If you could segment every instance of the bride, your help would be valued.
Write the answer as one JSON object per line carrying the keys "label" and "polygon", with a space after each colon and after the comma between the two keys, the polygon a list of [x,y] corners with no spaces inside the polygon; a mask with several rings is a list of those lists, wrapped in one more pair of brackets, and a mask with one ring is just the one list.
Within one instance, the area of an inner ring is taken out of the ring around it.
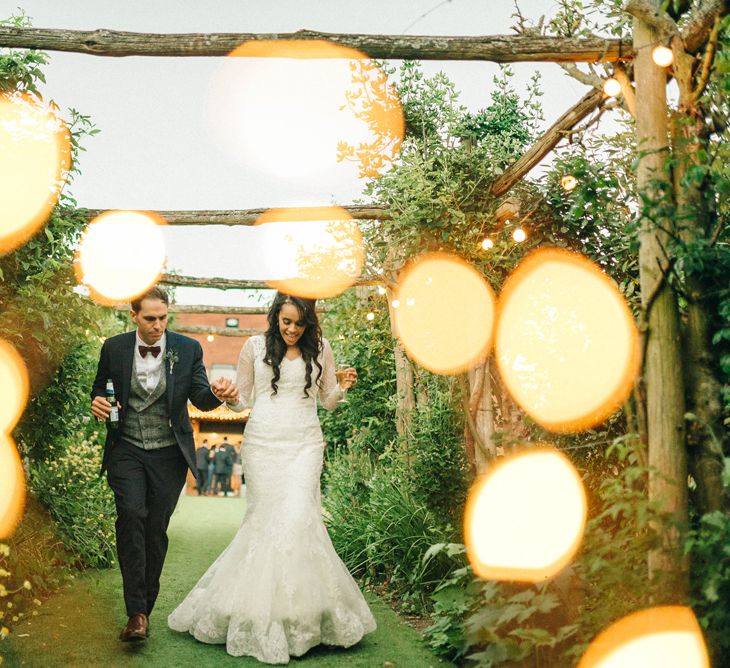
{"label": "bride", "polygon": [[230,408],[239,411],[252,404],[242,456],[247,488],[247,507],[243,522],[232,541],[167,620],[172,630],[188,632],[203,643],[226,644],[227,653],[236,656],[249,655],[269,664],[288,663],[290,656],[301,656],[317,644],[349,647],[377,628],[374,619],[355,581],[335,552],[321,517],[320,482],[324,444],[316,407],[317,395],[324,408],[335,409],[344,391],[356,383],[356,369],[349,369],[337,379],[330,343],[322,337],[313,301],[278,293],[267,316],[269,326],[265,334],[249,338],[239,356],[237,378],[240,400]]}

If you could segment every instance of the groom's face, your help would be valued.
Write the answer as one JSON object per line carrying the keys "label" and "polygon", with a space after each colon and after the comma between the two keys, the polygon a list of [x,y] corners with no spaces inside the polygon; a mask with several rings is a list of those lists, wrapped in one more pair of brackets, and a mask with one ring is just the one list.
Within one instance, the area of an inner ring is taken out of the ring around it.
{"label": "groom's face", "polygon": [[162,300],[156,299],[142,299],[140,306],[140,310],[136,312],[132,310],[131,315],[132,319],[137,325],[140,338],[148,345],[152,345],[158,342],[164,334],[166,328],[168,313],[168,307]]}

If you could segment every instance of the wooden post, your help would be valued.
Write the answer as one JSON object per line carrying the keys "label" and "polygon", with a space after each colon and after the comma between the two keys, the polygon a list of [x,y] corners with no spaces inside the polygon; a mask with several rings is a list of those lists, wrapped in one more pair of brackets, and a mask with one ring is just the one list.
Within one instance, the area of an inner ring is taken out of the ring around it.
{"label": "wooden post", "polygon": [[[678,309],[675,295],[665,277],[669,269],[666,253],[668,236],[672,231],[672,221],[663,216],[662,208],[671,193],[671,184],[668,173],[669,136],[665,70],[654,63],[651,56],[652,46],[660,41],[660,37],[643,19],[635,18],[634,32],[636,99],[636,130],[639,159],[637,174],[637,189],[642,207],[639,257],[642,306],[646,340],[643,379],[646,394],[648,434],[648,459],[653,471],[650,475],[649,494],[680,526],[687,522],[687,469],[684,422],[684,390]],[[684,602],[687,592],[687,575],[685,565],[679,552],[680,536],[673,527],[662,527],[666,550],[653,551],[649,557],[649,574],[665,574],[672,589],[667,596],[676,602]],[[651,4],[659,10],[659,0],[651,0]]]}

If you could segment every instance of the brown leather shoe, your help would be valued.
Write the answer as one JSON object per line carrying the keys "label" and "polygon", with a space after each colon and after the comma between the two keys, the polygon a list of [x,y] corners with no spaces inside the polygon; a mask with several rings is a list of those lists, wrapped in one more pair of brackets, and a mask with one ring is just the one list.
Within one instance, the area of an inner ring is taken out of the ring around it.
{"label": "brown leather shoe", "polygon": [[149,634],[149,625],[147,616],[142,613],[137,613],[130,616],[127,624],[120,634],[120,640],[124,642],[135,642],[145,640]]}

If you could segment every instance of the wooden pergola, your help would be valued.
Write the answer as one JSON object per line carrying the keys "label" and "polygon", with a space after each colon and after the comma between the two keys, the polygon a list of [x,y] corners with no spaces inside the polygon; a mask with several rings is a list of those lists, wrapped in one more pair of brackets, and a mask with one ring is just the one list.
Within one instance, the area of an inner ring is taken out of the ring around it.
{"label": "wooden pergola", "polygon": [[[232,33],[152,34],[125,32],[103,29],[88,31],[0,27],[0,47],[72,52],[94,56],[201,57],[223,57],[244,42],[282,40],[324,40],[359,50],[371,58],[391,60],[448,60],[506,62],[551,62],[560,64],[572,75],[592,88],[545,131],[542,137],[492,183],[489,190],[494,197],[502,197],[582,122],[605,104],[601,78],[578,70],[575,63],[602,63],[611,67],[622,88],[623,106],[635,116],[637,145],[643,147],[636,176],[640,195],[651,193],[653,179],[666,172],[663,163],[667,148],[666,72],[652,65],[648,46],[670,43],[675,55],[674,74],[681,88],[699,72],[698,96],[708,79],[721,18],[730,11],[729,0],[701,0],[679,26],[662,10],[660,0],[628,0],[622,9],[635,19],[632,43],[598,37],[554,37],[527,30],[520,34],[465,37],[341,34],[304,30],[292,33]],[[683,448],[684,402],[681,378],[674,389],[662,380],[667,369],[679,370],[682,366],[676,344],[667,344],[669,338],[648,337],[646,332],[666,332],[676,325],[671,290],[666,280],[667,268],[662,259],[664,232],[656,226],[642,225],[639,257],[642,303],[639,326],[643,333],[645,357],[644,374],[648,423],[654,426],[647,437],[649,462],[660,474],[650,480],[650,495],[661,493],[669,495],[668,509],[680,521],[686,517],[686,489],[684,499],[665,482],[686,480],[686,453],[683,461],[676,451]],[[252,225],[263,209],[233,211],[159,211],[170,225]],[[259,281],[164,275],[161,281],[167,284],[227,289],[267,287]],[[344,206],[356,220],[386,220],[389,211],[377,207]],[[473,379],[472,401],[486,383],[484,371]],[[479,398],[467,411],[473,427],[478,410]],[[357,285],[372,285],[382,279],[362,276]],[[213,308],[222,313],[219,307],[200,306],[198,313]],[[692,96],[681,103],[692,105]],[[101,211],[88,211],[89,218]]]}

